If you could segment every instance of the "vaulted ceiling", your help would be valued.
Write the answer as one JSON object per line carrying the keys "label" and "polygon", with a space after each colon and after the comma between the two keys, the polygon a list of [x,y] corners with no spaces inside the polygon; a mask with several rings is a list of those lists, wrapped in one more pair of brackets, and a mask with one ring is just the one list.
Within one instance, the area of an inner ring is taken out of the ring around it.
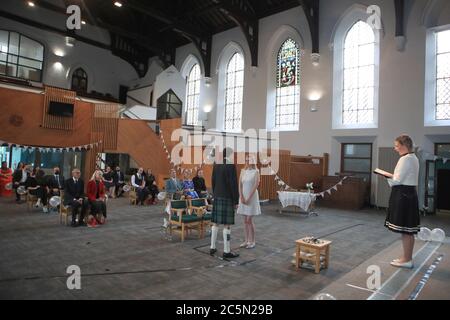
{"label": "vaulted ceiling", "polygon": [[[244,34],[251,54],[251,66],[258,66],[258,28],[260,19],[297,6],[302,6],[309,25],[311,36],[313,53],[319,53],[319,0],[33,0],[36,7],[54,11],[65,14],[68,6],[74,4],[81,8],[83,20],[90,24],[108,30],[111,36],[111,45],[106,47],[116,55],[131,63],[139,75],[143,77],[148,69],[148,59],[153,56],[158,56],[166,66],[175,63],[175,48],[192,42],[199,51],[205,70],[205,76],[209,77],[211,73],[211,52],[213,35],[234,27],[239,27]],[[12,14],[0,9],[0,15],[52,31],[69,35],[76,39],[96,45],[95,41],[91,40],[80,35],[78,31],[60,30],[54,27],[34,22],[20,16],[20,12]],[[405,0],[394,0],[397,20],[397,31],[403,32],[403,11],[405,4]],[[117,1],[122,6],[116,6]]]}

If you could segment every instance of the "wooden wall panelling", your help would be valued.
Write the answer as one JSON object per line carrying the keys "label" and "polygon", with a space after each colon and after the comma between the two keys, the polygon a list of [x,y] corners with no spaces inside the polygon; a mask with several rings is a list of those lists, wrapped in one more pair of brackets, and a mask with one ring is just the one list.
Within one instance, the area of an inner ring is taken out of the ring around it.
{"label": "wooden wall panelling", "polygon": [[[42,123],[42,127],[51,129],[64,130],[74,130],[74,123],[75,113],[78,111],[76,97],[76,93],[72,91],[67,90],[48,86],[45,86],[45,97],[44,101]],[[51,101],[65,103],[74,104],[74,117],[63,117],[51,115],[48,113],[49,109],[49,105]]]}
{"label": "wooden wall panelling", "polygon": [[94,104],[94,113],[92,125],[92,132],[99,132],[103,133],[103,148],[108,151],[115,151],[117,148],[117,141],[119,118],[119,105],[115,104]]}

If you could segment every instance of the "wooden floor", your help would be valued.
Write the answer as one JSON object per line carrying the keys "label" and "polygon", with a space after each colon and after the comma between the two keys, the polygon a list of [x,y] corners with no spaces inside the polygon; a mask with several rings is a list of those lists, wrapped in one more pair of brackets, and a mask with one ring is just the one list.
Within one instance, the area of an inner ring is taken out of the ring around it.
{"label": "wooden floor", "polygon": [[[279,214],[277,205],[263,206],[263,215],[256,218],[257,246],[253,250],[237,249],[243,240],[243,219],[238,216],[236,225],[232,230],[232,248],[240,253],[240,258],[228,261],[222,259],[222,231],[218,234],[218,253],[213,257],[209,256],[209,237],[199,241],[194,233],[182,244],[177,236],[169,240],[161,227],[164,215],[162,206],[131,207],[125,199],[110,200],[108,223],[96,229],[84,228],[72,228],[59,225],[57,214],[44,214],[38,209],[28,212],[25,204],[16,204],[10,199],[0,199],[0,299],[218,299],[281,299],[285,300],[312,299],[319,293],[329,291],[339,299],[367,299],[371,293],[350,287],[346,284],[364,286],[366,277],[366,265],[377,264],[382,265],[383,281],[396,271],[386,265],[390,258],[398,255],[401,249],[398,235],[388,231],[383,227],[384,211],[370,210],[355,212],[319,208],[319,217],[288,213]],[[316,275],[310,270],[296,270],[291,262],[296,240],[307,236],[322,237],[333,241],[329,268]],[[438,251],[446,253],[422,291],[418,298],[449,299],[449,245],[442,245]],[[81,280],[82,290],[68,290],[66,268],[74,264],[81,268]],[[423,218],[423,225],[431,228],[440,227],[450,234],[450,216],[443,215]],[[417,273],[397,298],[404,299],[412,292],[436,256],[433,256]],[[423,244],[419,242],[415,249],[420,249]]]}

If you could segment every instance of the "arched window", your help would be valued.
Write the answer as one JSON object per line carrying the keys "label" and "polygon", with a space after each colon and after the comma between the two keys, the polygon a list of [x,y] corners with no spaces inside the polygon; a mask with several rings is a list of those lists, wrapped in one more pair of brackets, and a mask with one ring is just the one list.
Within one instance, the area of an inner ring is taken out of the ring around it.
{"label": "arched window", "polygon": [[77,68],[74,72],[72,76],[72,80],[71,89],[74,91],[82,93],[87,93],[88,89],[88,78],[87,73],[81,68]]}
{"label": "arched window", "polygon": [[242,111],[243,97],[244,75],[244,61],[243,57],[240,53],[236,52],[231,58],[227,64],[226,73],[225,98],[225,123],[224,127],[225,131],[239,131],[242,127]]}
{"label": "arched window", "polygon": [[199,64],[195,64],[191,69],[187,78],[186,95],[186,124],[194,126],[198,125],[199,115],[199,106],[201,78],[201,72]]}
{"label": "arched window", "polygon": [[439,121],[442,120],[450,120],[450,30],[445,30],[436,33],[436,80],[436,103],[435,120]]}
{"label": "arched window", "polygon": [[376,43],[374,31],[368,24],[362,21],[357,21],[348,32],[344,41],[343,87],[342,98],[342,125],[365,125],[374,123],[374,116],[375,108],[374,104],[375,92],[375,49]]}
{"label": "arched window", "polygon": [[4,30],[0,30],[0,75],[24,79],[38,82],[42,81],[43,60],[44,54],[44,48],[42,44],[19,33],[15,32],[11,32]]}
{"label": "arched window", "polygon": [[291,39],[287,39],[282,45],[279,51],[277,59],[277,71],[276,94],[275,123],[275,128],[277,129],[298,128],[299,124],[300,96],[300,52],[297,43]]}

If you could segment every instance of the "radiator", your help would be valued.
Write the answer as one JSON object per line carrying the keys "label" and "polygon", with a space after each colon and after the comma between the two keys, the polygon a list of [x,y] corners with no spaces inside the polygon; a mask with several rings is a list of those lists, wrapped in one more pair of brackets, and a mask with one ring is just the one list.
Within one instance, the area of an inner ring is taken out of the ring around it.
{"label": "radiator", "polygon": [[[399,159],[398,153],[391,147],[387,148],[379,148],[378,155],[378,168],[393,173],[396,165]],[[377,183],[377,192],[376,196],[377,202],[377,206],[380,207],[387,208],[389,203],[389,199],[391,190],[385,178],[378,175],[376,175]]]}

